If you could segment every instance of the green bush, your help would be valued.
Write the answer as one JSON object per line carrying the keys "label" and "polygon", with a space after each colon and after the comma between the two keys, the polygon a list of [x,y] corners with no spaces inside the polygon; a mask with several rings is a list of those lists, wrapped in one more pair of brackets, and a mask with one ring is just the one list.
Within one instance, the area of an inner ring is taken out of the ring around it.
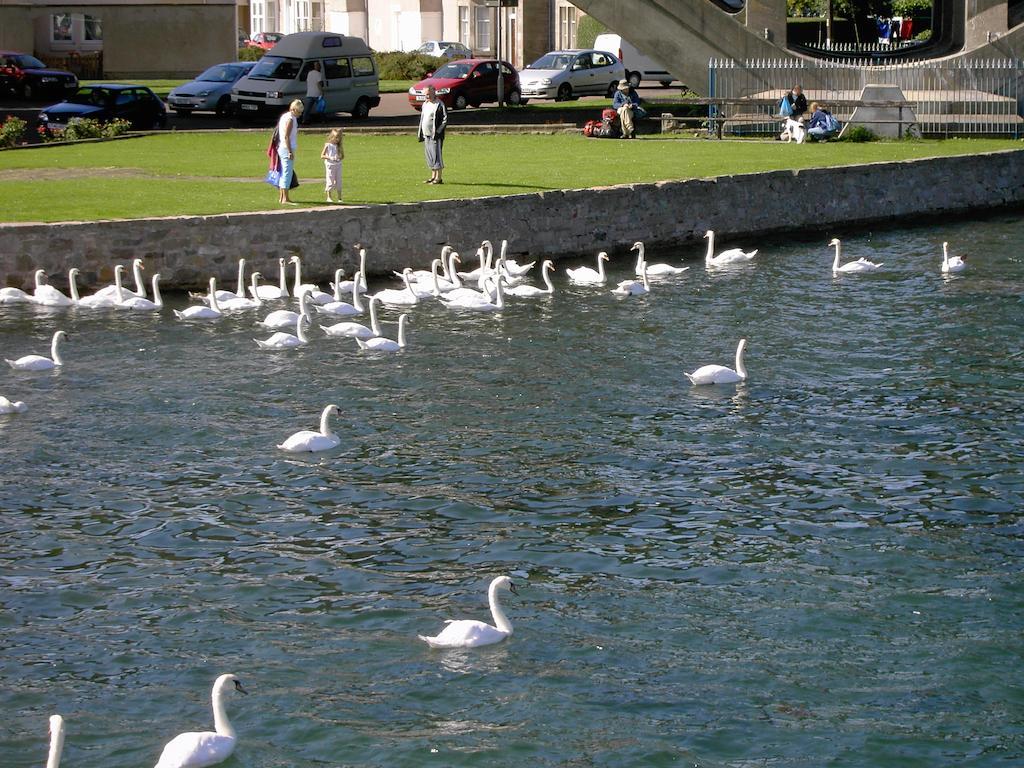
{"label": "green bush", "polygon": [[101,130],[102,137],[107,138],[111,138],[125,134],[131,129],[131,125],[130,121],[122,119],[116,119],[102,125]]}
{"label": "green bush", "polygon": [[859,143],[869,142],[877,140],[877,136],[869,129],[862,126],[853,125],[848,127],[843,135],[843,140],[848,142]]}
{"label": "green bush", "polygon": [[423,79],[429,72],[433,72],[448,61],[442,57],[434,57],[412,52],[375,52],[374,57],[377,63],[380,80],[410,80],[417,81]]}
{"label": "green bush", "polygon": [[238,61],[258,61],[267,52],[263,49],[255,46],[246,46],[238,49]]}
{"label": "green bush", "polygon": [[69,122],[62,134],[63,141],[100,138],[102,137],[102,125],[96,120],[85,118],[73,118]]}
{"label": "green bush", "polygon": [[609,31],[608,28],[596,19],[588,15],[584,15],[578,19],[576,34],[576,47],[584,49],[593,47],[597,36]]}
{"label": "green bush", "polygon": [[14,116],[9,116],[0,126],[0,148],[7,148],[15,146],[21,138],[24,132],[27,122]]}

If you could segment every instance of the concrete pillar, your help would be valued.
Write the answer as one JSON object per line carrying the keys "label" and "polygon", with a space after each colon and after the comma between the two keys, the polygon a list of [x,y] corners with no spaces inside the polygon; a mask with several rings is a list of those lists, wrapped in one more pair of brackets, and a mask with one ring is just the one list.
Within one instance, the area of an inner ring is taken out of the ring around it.
{"label": "concrete pillar", "polygon": [[551,33],[557,20],[552,17],[552,4],[547,0],[520,0],[519,9],[517,15],[519,44],[524,65],[535,60],[551,49]]}
{"label": "concrete pillar", "polygon": [[965,46],[967,50],[986,44],[1005,34],[1008,29],[1008,9],[1006,0],[966,0],[965,33]]}
{"label": "concrete pillar", "polygon": [[786,33],[787,13],[786,0],[746,0],[745,8],[746,26],[753,33],[759,37],[781,46],[786,46]]}

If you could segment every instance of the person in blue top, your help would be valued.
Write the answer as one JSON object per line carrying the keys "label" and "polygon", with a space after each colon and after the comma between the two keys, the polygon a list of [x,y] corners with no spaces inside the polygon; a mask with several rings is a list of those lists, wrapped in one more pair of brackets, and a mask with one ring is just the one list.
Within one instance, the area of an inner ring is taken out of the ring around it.
{"label": "person in blue top", "polygon": [[832,115],[823,105],[819,105],[816,101],[811,103],[810,108],[812,115],[807,127],[807,134],[810,139],[814,141],[823,141],[835,135],[838,131],[838,123]]}
{"label": "person in blue top", "polygon": [[627,80],[620,80],[612,101],[612,107],[618,113],[622,127],[622,139],[635,138],[635,120],[642,119],[648,115],[642,107],[640,99],[636,91],[632,88]]}

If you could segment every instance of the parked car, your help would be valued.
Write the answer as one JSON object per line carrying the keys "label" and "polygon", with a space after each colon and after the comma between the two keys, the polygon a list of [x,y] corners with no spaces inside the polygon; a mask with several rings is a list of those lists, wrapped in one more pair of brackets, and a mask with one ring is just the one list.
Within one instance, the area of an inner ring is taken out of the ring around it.
{"label": "parked car", "polygon": [[664,87],[668,87],[676,78],[668,71],[665,66],[649,57],[619,35],[611,33],[597,35],[594,44],[595,48],[609,50],[615,53],[626,69],[626,78],[634,88],[640,87],[641,82],[653,80],[658,82]]}
{"label": "parked car", "polygon": [[215,111],[218,115],[225,116],[232,113],[231,94],[232,85],[251,70],[257,62],[233,62],[218,65],[208,68],[194,80],[177,87],[169,93],[167,101],[169,105],[178,115],[187,116],[193,111]]}
{"label": "parked car", "polygon": [[323,92],[327,114],[350,112],[355,118],[367,118],[371,108],[380,105],[378,72],[370,49],[362,38],[335,33],[303,32],[286,35],[271,52],[264,55],[249,72],[233,85],[231,98],[236,108],[236,114],[243,120],[260,115],[277,117],[287,108],[291,101],[305,97],[307,75],[316,62],[320,63],[324,84]]}
{"label": "parked car", "polygon": [[43,62],[33,56],[13,51],[0,51],[0,91],[8,91],[27,100],[43,95],[57,95],[62,97],[67,94],[73,94],[78,88],[78,79],[73,73],[50,68]]}
{"label": "parked car", "polygon": [[426,41],[414,52],[426,55],[451,59],[469,59],[473,58],[472,51],[466,46],[461,43],[456,42],[436,41]]}
{"label": "parked car", "polygon": [[73,118],[86,118],[106,122],[116,119],[130,120],[133,129],[145,130],[166,126],[167,118],[165,104],[147,87],[137,85],[103,84],[81,87],[76,94],[57,104],[44,108],[39,115],[39,122],[52,129],[63,130]]}
{"label": "parked car", "polygon": [[286,36],[282,33],[272,32],[259,32],[250,35],[249,45],[252,47],[258,47],[268,51],[272,48]]}
{"label": "parked car", "polygon": [[[497,86],[499,63],[496,59],[468,59],[449,62],[410,88],[408,92],[409,104],[418,111],[426,99],[425,92],[427,86],[433,85],[440,100],[449,108],[460,109],[498,101]],[[521,103],[521,91],[517,72],[508,62],[501,62],[505,100],[509,104],[517,105]]]}
{"label": "parked car", "polygon": [[588,50],[551,51],[526,67],[519,75],[524,104],[528,98],[545,98],[565,101],[589,94],[612,95],[619,80],[625,79],[625,68],[615,55],[608,51]]}

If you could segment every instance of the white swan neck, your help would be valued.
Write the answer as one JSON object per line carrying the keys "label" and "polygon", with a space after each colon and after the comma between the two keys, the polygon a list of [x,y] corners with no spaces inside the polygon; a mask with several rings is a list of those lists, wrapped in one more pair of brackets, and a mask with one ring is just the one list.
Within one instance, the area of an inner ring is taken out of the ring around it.
{"label": "white swan neck", "polygon": [[454,251],[449,253],[448,260],[448,267],[449,279],[455,289],[461,288],[462,284],[461,280],[456,269],[456,256]]}
{"label": "white swan neck", "polygon": [[152,280],[153,302],[159,308],[163,307],[162,297],[159,288],[159,274],[154,275]]}
{"label": "white swan neck", "polygon": [[62,336],[59,331],[54,334],[51,343],[51,358],[56,366],[62,365],[63,362],[59,352],[59,344]]}
{"label": "white swan neck", "polygon": [[360,270],[365,280],[366,272],[366,249],[360,249]]}
{"label": "white swan neck", "polygon": [[69,273],[69,288],[72,300],[76,304],[80,302],[80,297],[77,286],[76,273],[73,269]]}
{"label": "white swan neck", "polygon": [[711,262],[714,257],[714,250],[715,236],[713,230],[708,230],[706,237],[708,241],[706,256],[706,261]]}
{"label": "white swan neck", "polygon": [[371,299],[369,309],[371,325],[371,331],[374,336],[378,337],[381,335],[381,331],[377,317],[376,308],[377,300]]}
{"label": "white swan neck", "polygon": [[215,730],[217,734],[231,738],[236,738],[236,733],[227,715],[224,699],[224,688],[229,684],[229,680],[224,680],[219,678],[213,687],[212,700]]}
{"label": "white swan neck", "polygon": [[133,260],[133,276],[135,283],[135,289],[137,294],[142,298],[146,298],[146,289],[143,277],[141,271],[141,262],[138,260]]}
{"label": "white swan neck", "polygon": [[116,300],[119,304],[125,300],[121,275],[121,269],[115,269],[115,278]]}
{"label": "white swan neck", "polygon": [[294,261],[295,269],[295,274],[293,292],[295,296],[299,295],[301,280],[301,263],[299,258],[295,257]]}
{"label": "white swan neck", "polygon": [[333,406],[327,406],[322,413],[320,424],[320,432],[323,436],[328,437],[333,436],[333,433],[330,428],[329,424],[329,420],[333,410]]}
{"label": "white swan neck", "polygon": [[34,275],[35,285],[35,290],[38,291],[43,284],[43,278],[45,274],[44,270],[39,269],[35,271]]}
{"label": "white swan neck", "polygon": [[342,298],[340,285],[342,280],[343,272],[342,268],[335,271],[333,298],[334,302],[341,302]]}
{"label": "white swan neck", "polygon": [[297,321],[296,332],[296,337],[303,343],[308,343],[308,338],[305,334],[305,330],[304,328],[306,316],[301,314],[300,315]]}
{"label": "white swan neck", "polygon": [[418,302],[418,296],[412,288],[408,271],[403,271],[403,280],[407,291],[412,295],[414,299]]}
{"label": "white swan neck", "polygon": [[747,378],[747,371],[745,367],[743,358],[745,349],[745,340],[741,340],[738,345],[735,358],[736,373],[744,380]]}
{"label": "white swan neck", "polygon": [[503,309],[505,305],[504,302],[504,294],[502,286],[503,282],[503,277],[499,274],[497,281],[496,289],[497,293],[496,300],[496,305],[499,309]]}
{"label": "white swan neck", "polygon": [[604,260],[599,254],[598,259],[598,272],[599,276],[602,281],[606,279],[606,276],[604,264]]}
{"label": "white swan neck", "polygon": [[211,278],[209,292],[210,306],[215,312],[220,312],[220,307],[216,295],[216,282],[215,278]]}
{"label": "white swan neck", "polygon": [[550,274],[551,268],[546,263],[542,268],[542,277],[545,283],[547,288],[547,292],[553,294],[554,292],[554,287],[551,281]]}
{"label": "white swan neck", "polygon": [[650,291],[650,285],[647,270],[647,265],[645,259],[642,264],[642,282],[644,286],[645,290]]}
{"label": "white swan neck", "polygon": [[496,580],[491,583],[488,592],[488,597],[490,610],[496,627],[501,632],[511,635],[513,630],[511,625],[498,600],[498,581]]}
{"label": "white swan neck", "polygon": [[362,303],[360,289],[364,273],[360,270],[354,275],[353,282],[353,306],[360,314],[366,309]]}
{"label": "white swan neck", "polygon": [[51,736],[47,761],[46,768],[59,768],[61,760],[65,736],[63,719],[58,716],[54,716],[51,720]]}
{"label": "white swan neck", "polygon": [[245,259],[240,258],[238,262],[238,268],[236,282],[236,296],[244,297],[245,285],[244,275],[245,267]]}
{"label": "white swan neck", "polygon": [[942,245],[943,255],[943,263],[942,261],[943,267],[948,268],[949,264],[948,251],[948,243],[944,241]]}
{"label": "white swan neck", "polygon": [[286,262],[284,258],[279,258],[279,289],[282,297],[288,297],[286,273]]}
{"label": "white swan neck", "polygon": [[405,329],[406,315],[402,314],[399,319],[398,334],[397,342],[400,348],[404,348],[406,345]]}
{"label": "white swan neck", "polygon": [[431,269],[433,292],[435,296],[440,295],[441,292],[438,277],[438,273],[441,263],[441,259],[434,259],[431,264]]}

